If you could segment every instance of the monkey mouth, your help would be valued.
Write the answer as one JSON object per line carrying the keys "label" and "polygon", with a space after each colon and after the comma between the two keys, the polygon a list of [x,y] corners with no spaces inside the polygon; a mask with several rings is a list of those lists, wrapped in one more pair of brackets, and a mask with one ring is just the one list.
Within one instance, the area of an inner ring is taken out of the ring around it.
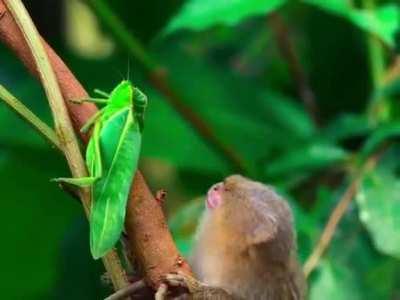
{"label": "monkey mouth", "polygon": [[207,194],[206,205],[208,209],[214,209],[219,206],[222,202],[222,197],[223,183],[217,183],[210,188]]}

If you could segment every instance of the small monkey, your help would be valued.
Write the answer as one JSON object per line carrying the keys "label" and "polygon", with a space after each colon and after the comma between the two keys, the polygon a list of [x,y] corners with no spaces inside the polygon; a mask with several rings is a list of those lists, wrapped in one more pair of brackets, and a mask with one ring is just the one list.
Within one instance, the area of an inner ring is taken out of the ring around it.
{"label": "small monkey", "polygon": [[274,192],[272,188],[261,183],[253,181],[239,175],[234,175],[226,178],[223,182],[213,185],[208,192],[206,202],[207,209],[200,224],[197,236],[197,242],[192,259],[192,266],[195,274],[201,282],[182,274],[171,274],[167,276],[167,282],[172,285],[182,285],[188,287],[193,299],[237,299],[296,300],[302,300],[305,296],[305,280],[300,266],[297,260],[295,236],[293,230],[293,221],[291,212],[287,202]]}

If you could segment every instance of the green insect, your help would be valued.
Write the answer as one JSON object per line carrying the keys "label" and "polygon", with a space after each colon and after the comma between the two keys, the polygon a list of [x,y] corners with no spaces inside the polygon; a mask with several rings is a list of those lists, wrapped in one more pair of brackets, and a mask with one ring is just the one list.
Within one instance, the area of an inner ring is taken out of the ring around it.
{"label": "green insect", "polygon": [[59,178],[54,181],[64,182],[82,187],[91,186],[92,200],[90,219],[90,247],[92,256],[96,259],[105,255],[118,241],[123,230],[127,200],[129,195],[130,186],[137,167],[141,143],[145,108],[147,104],[147,97],[137,88],[128,81],[123,81],[109,94],[97,91],[100,95],[108,97],[104,99],[93,99],[83,100],[106,104],[103,108],[90,119],[81,130],[86,131],[93,126],[93,133],[86,150],[86,162],[90,177],[80,178]]}

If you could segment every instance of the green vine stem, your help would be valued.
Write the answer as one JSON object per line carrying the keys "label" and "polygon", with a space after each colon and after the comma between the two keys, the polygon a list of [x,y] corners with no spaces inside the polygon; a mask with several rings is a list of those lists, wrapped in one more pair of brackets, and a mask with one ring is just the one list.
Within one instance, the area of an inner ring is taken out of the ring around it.
{"label": "green vine stem", "polygon": [[[39,35],[28,13],[20,0],[7,0],[5,3],[21,31],[30,49],[36,64],[39,75],[49,102],[55,124],[55,130],[59,139],[61,148],[67,160],[71,172],[74,177],[85,177],[87,174],[85,163],[81,154],[78,141],[75,135],[71,121],[57,82],[56,78],[50,63]],[[126,287],[129,284],[127,280],[126,275],[121,266],[117,253],[115,251],[111,251],[103,258],[103,262],[116,290]],[[86,189],[80,189],[79,194],[87,215],[89,214],[91,197],[90,190]]]}
{"label": "green vine stem", "polygon": [[43,136],[53,146],[61,150],[61,145],[56,134],[54,130],[45,123],[30,110],[20,101],[13,95],[2,85],[0,85],[0,99],[4,101],[4,102],[24,120]]}
{"label": "green vine stem", "polygon": [[[366,33],[369,61],[370,71],[371,77],[372,87],[374,91],[378,89],[381,85],[385,74],[385,62],[384,49],[380,41],[377,37],[370,33]],[[372,97],[368,106],[368,113],[370,120],[374,123],[378,122],[382,119],[385,119],[387,114],[385,102],[385,98],[381,97]],[[374,0],[362,0],[363,7],[371,12],[375,10],[375,5]]]}

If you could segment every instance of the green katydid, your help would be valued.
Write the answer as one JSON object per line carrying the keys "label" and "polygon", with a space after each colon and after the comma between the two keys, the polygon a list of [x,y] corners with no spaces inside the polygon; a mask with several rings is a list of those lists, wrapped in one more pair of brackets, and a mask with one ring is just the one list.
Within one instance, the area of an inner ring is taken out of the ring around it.
{"label": "green katydid", "polygon": [[109,95],[99,92],[102,96],[109,96],[105,99],[89,99],[81,101],[90,101],[106,104],[103,108],[89,120],[81,130],[86,130],[93,126],[93,131],[86,150],[86,162],[90,177],[80,178],[59,178],[54,180],[80,186],[91,186],[92,200],[90,219],[90,247],[92,255],[95,259],[100,258],[113,247],[120,237],[123,230],[127,200],[132,180],[137,167],[141,143],[141,133],[143,128],[144,112],[147,102],[147,97],[137,88],[128,81],[122,81]]}

